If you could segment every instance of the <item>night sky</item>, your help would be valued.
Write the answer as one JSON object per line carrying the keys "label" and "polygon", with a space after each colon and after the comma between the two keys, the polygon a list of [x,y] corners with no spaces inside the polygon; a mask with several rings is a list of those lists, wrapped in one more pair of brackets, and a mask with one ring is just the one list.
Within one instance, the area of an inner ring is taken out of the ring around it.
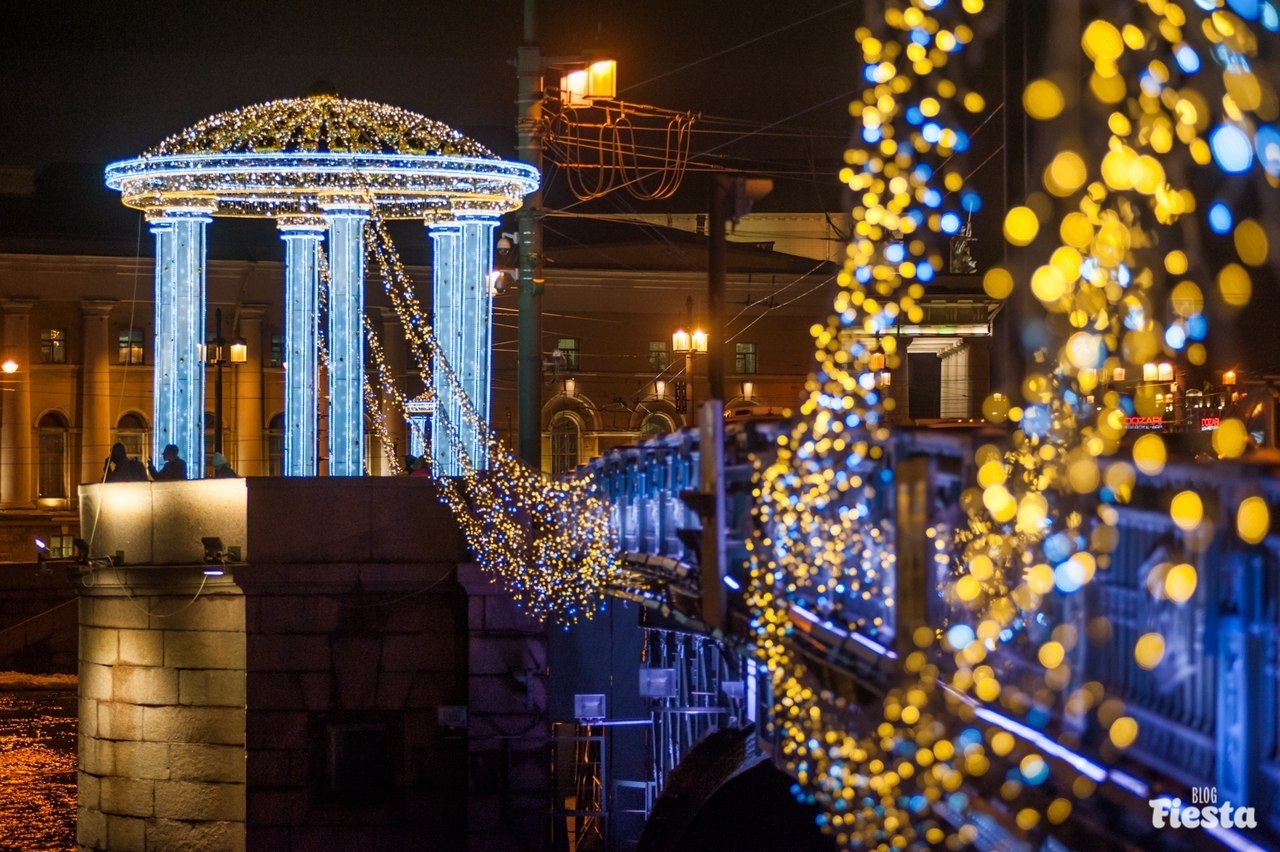
{"label": "night sky", "polygon": [[[250,103],[305,94],[315,80],[332,80],[341,94],[392,103],[451,124],[505,154],[513,149],[516,80],[512,60],[521,35],[521,0],[458,2],[298,2],[219,0],[212,2],[71,2],[7,2],[0,40],[0,164],[42,166],[52,162],[102,162],[133,155],[209,114]],[[859,4],[826,0],[681,2],[677,0],[541,0],[538,28],[544,54],[558,55],[605,47],[618,57],[621,94],[626,100],[768,123],[827,101],[795,121],[847,131],[846,99],[836,95],[853,89],[853,31],[860,21]],[[650,82],[656,76],[827,10],[835,10],[715,59]],[[833,138],[825,155],[837,154],[842,144]]]}
{"label": "night sky", "polygon": [[[507,156],[513,155],[516,81],[512,61],[520,39],[523,3],[518,0],[460,2],[217,0],[213,2],[32,2],[6,2],[0,34],[0,166],[32,166],[57,188],[44,219],[68,219],[64,231],[82,228],[66,210],[81,203],[101,211],[95,222],[121,216],[130,235],[137,227],[100,183],[101,167],[111,160],[135,156],[165,137],[223,109],[305,93],[319,80],[331,81],[342,95],[391,103],[446,122]],[[716,163],[730,166],[766,161],[784,176],[759,209],[841,209],[839,189],[834,177],[852,125],[846,107],[856,85],[857,52],[852,31],[864,21],[863,3],[846,0],[541,0],[537,32],[546,56],[603,48],[618,58],[620,96],[629,101],[744,121],[730,129],[704,121],[694,151],[717,147]],[[1280,339],[1273,327],[1279,309],[1273,269],[1255,277],[1255,298],[1248,311],[1215,316],[1210,366],[1280,371]],[[978,232],[980,262],[1004,251],[998,232],[1003,157],[987,158],[1000,142],[1001,122],[993,122],[975,142],[970,160],[987,163],[976,181],[989,202]],[[694,175],[675,199],[645,205],[617,192],[595,210],[703,210],[706,180]],[[1258,177],[1257,184],[1229,199],[1241,214],[1276,221],[1276,193]],[[555,171],[547,175],[549,209],[573,203]],[[993,69],[999,37],[974,45],[977,63]],[[1229,240],[1209,237],[1209,254],[1232,260]],[[998,103],[999,74],[975,82]],[[1208,197],[1222,187],[1208,175],[1197,188]],[[773,124],[765,134],[738,135]],[[23,214],[0,219],[24,224]]]}

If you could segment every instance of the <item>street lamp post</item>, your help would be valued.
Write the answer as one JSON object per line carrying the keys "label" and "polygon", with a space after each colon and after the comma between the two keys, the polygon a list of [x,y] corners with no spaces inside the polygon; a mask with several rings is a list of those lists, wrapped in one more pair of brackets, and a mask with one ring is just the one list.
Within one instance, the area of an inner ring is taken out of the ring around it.
{"label": "street lamp post", "polygon": [[215,311],[216,329],[216,336],[207,348],[206,363],[214,365],[216,369],[215,384],[215,423],[214,452],[222,453],[223,448],[222,444],[223,434],[223,392],[222,369],[225,364],[244,364],[247,360],[247,344],[243,339],[237,338],[228,342],[222,336],[222,311],[220,307]]}
{"label": "street lamp post", "polygon": [[684,414],[688,413],[691,423],[695,409],[693,402],[693,372],[694,354],[707,354],[709,341],[707,333],[697,328],[691,333],[681,329],[677,329],[672,336],[672,354],[684,355],[685,363],[683,376],[676,390],[676,401],[677,413]]}
{"label": "street lamp post", "polygon": [[[541,469],[541,416],[543,375],[542,354],[543,234],[541,181],[537,190],[527,196],[517,216],[518,246],[517,302],[518,306],[517,359],[518,458],[533,469]],[[612,60],[581,56],[543,57],[536,39],[536,0],[524,0],[522,40],[516,56],[518,118],[516,127],[518,159],[542,171],[543,131],[544,72],[555,67],[573,69],[562,78],[562,97],[567,97],[576,105],[588,105],[596,98],[616,98],[616,63]]]}

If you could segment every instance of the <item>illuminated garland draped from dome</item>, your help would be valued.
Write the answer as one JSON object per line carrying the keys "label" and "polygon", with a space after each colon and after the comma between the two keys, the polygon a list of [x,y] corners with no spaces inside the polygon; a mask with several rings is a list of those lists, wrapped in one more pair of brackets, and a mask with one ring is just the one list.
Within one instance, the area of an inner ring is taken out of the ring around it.
{"label": "illuminated garland draped from dome", "polygon": [[[488,445],[488,469],[477,470],[462,438],[462,424],[448,420],[448,409],[437,405],[433,416],[444,419],[446,433],[463,468],[462,477],[432,475],[480,565],[504,583],[519,604],[537,619],[553,618],[564,625],[591,616],[601,607],[605,586],[618,567],[616,543],[612,540],[607,506],[593,477],[588,473],[555,481],[521,463],[476,413],[451,364],[443,356],[408,274],[382,221],[375,215],[366,234],[366,249],[379,268],[385,290],[404,327],[423,384],[431,388],[433,371],[442,371],[461,404],[461,417]],[[393,451],[386,417],[407,418],[409,401],[395,383],[374,328],[366,321],[365,330],[377,371],[377,388],[366,379],[365,392],[375,429],[388,453]]]}
{"label": "illuminated garland draped from dome", "polygon": [[[772,672],[784,759],[838,841],[853,848],[905,844],[958,847],[977,837],[963,781],[985,775],[995,761],[1014,767],[998,789],[1023,830],[1062,823],[1138,735],[1138,723],[1102,685],[1072,683],[1072,666],[1085,638],[1063,617],[1098,570],[1108,570],[1119,504],[1128,500],[1136,467],[1149,474],[1163,467],[1166,450],[1157,434],[1135,442],[1133,464],[1116,458],[1125,429],[1125,404],[1106,379],[1117,369],[1137,370],[1160,354],[1205,362],[1204,282],[1214,278],[1224,305],[1247,303],[1250,274],[1269,254],[1264,230],[1250,219],[1235,225],[1234,241],[1241,260],[1217,270],[1194,268],[1173,224],[1203,209],[1187,187],[1186,171],[1211,164],[1229,176],[1259,169],[1273,188],[1280,178],[1280,138],[1273,123],[1276,92],[1258,71],[1258,27],[1273,34],[1280,25],[1274,4],[1196,0],[1192,12],[1164,0],[1111,3],[1120,22],[1089,22],[1080,41],[1093,70],[1087,89],[1104,114],[1105,137],[1056,151],[1044,173],[1045,190],[1063,206],[1057,245],[1027,283],[998,268],[986,273],[983,287],[998,299],[1027,284],[1049,314],[1018,402],[996,393],[983,404],[987,420],[1016,424],[1009,443],[983,445],[975,458],[978,482],[961,497],[967,520],[959,529],[930,528],[952,620],[938,633],[921,627],[903,666],[907,681],[886,696],[881,717],[850,731],[841,700],[812,682],[787,643],[792,603],[815,609],[820,618],[874,637],[890,627],[866,616],[857,601],[872,596],[893,607],[894,544],[888,495],[893,473],[881,462],[889,434],[871,362],[903,358],[888,330],[919,313],[918,299],[943,262],[942,240],[959,224],[958,212],[981,206],[960,175],[968,128],[989,109],[979,93],[966,90],[958,68],[965,49],[990,13],[982,0],[902,0],[888,3],[881,26],[858,30],[865,88],[852,107],[860,141],[848,151],[841,178],[855,193],[854,234],[830,322],[814,327],[818,368],[795,428],[780,438],[776,460],[760,472],[759,533],[754,541],[750,595],[758,653]],[[1171,518],[1184,533],[1184,562],[1161,567],[1150,591],[1161,607],[1185,605],[1197,586],[1194,558],[1213,537],[1198,497],[1188,491],[1174,499]],[[1108,736],[1095,758],[1065,767],[1076,779],[1065,788],[1045,782],[1065,750],[1036,733],[1054,709],[1077,721],[1091,714]],[[1005,233],[1014,250],[1041,251],[1037,237],[1053,203],[1042,195],[1006,212]],[[1023,96],[1027,115],[1044,122],[1060,117],[1068,101],[1059,80],[1033,80]],[[1263,500],[1247,497],[1238,511],[1238,533],[1245,542],[1258,542],[1270,526]],[[1227,420],[1214,440],[1221,457],[1237,456],[1244,449],[1244,425]],[[1149,632],[1132,649],[1140,667],[1156,668],[1164,638]],[[991,655],[999,649],[1032,664],[998,674]],[[1154,410],[1155,397],[1140,392],[1133,401],[1139,414]],[[1169,321],[1161,323],[1160,291],[1169,294]],[[1209,226],[1220,234],[1223,217],[1210,207]]]}

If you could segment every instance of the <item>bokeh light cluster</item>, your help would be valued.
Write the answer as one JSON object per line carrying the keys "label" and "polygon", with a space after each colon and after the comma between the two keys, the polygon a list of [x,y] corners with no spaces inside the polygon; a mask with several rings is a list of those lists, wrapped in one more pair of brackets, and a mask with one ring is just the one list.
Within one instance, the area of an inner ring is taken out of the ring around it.
{"label": "bokeh light cluster", "polygon": [[[888,691],[880,722],[865,717],[850,731],[844,699],[810,680],[789,641],[798,605],[836,626],[885,639],[896,627],[868,617],[856,601],[867,596],[892,609],[895,544],[885,491],[894,479],[883,463],[892,400],[882,399],[872,372],[905,356],[890,333],[899,322],[918,321],[920,296],[941,265],[940,243],[982,206],[955,169],[968,143],[965,118],[984,111],[982,95],[964,90],[955,59],[974,36],[982,2],[889,3],[882,26],[858,31],[865,88],[851,106],[859,134],[840,179],[854,190],[854,233],[831,317],[815,328],[818,367],[796,428],[779,440],[777,459],[762,470],[750,600],[759,652],[772,671],[785,760],[840,842],[848,846],[961,845],[975,838],[969,795],[1003,799],[1024,832],[1065,822],[1078,799],[1089,797],[1140,732],[1137,720],[1101,683],[1078,676],[1086,643],[1111,641],[1109,624],[1080,619],[1082,591],[1111,564],[1122,506],[1133,494],[1138,474],[1159,475],[1170,455],[1161,435],[1127,436],[1128,419],[1164,413],[1155,384],[1124,383],[1161,360],[1195,367],[1206,363],[1210,300],[1231,310],[1249,303],[1253,269],[1270,257],[1266,230],[1221,199],[1206,205],[1194,188],[1200,172],[1215,174],[1211,187],[1257,175],[1277,186],[1277,96],[1258,55],[1257,35],[1280,27],[1273,4],[1201,0],[1185,6],[1161,0],[1115,4],[1116,19],[1085,20],[1079,39],[1088,82],[1044,77],[1028,82],[1021,106],[1056,142],[1040,164],[1042,189],[1004,212],[1003,230],[1017,264],[986,271],[983,289],[999,300],[1025,288],[1043,310],[1043,320],[1028,316],[1028,369],[1020,387],[992,394],[982,405],[986,420],[1010,427],[1009,439],[979,446],[972,461],[976,479],[960,496],[961,519],[928,528],[947,617],[939,628],[917,627],[900,686]],[[1216,530],[1198,494],[1183,491],[1169,501],[1170,520],[1180,535],[1176,558],[1152,571],[1148,584],[1153,606],[1187,607],[1201,584],[1197,567]],[[1246,496],[1235,510],[1236,534],[1247,544],[1259,543],[1271,527],[1265,500]],[[1226,417],[1212,440],[1217,457],[1239,458],[1249,441],[1242,421]],[[1162,663],[1167,637],[1147,630],[1130,649],[1138,666],[1155,671]],[[1230,239],[1238,259],[1215,267],[1199,240],[1199,221]],[[1102,744],[1087,749],[1073,730],[1102,730]],[[1068,723],[1049,736],[1054,719]]]}

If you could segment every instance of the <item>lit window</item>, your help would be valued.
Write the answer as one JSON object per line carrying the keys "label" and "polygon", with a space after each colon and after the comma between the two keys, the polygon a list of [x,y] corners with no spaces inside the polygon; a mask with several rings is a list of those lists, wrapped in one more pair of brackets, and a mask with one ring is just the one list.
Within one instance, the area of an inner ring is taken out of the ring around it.
{"label": "lit window", "polygon": [[562,353],[564,368],[567,370],[578,370],[580,363],[580,340],[577,338],[559,338],[557,345],[557,349]]}
{"label": "lit window", "polygon": [[44,537],[47,545],[47,552],[49,557],[57,559],[70,558],[74,555],[74,535],[53,534],[48,536]]}
{"label": "lit window", "polygon": [[660,371],[665,370],[670,364],[670,355],[668,345],[668,341],[665,340],[649,341],[648,363],[651,370]]}
{"label": "lit window", "polygon": [[40,359],[42,363],[55,363],[59,364],[66,363],[67,358],[66,345],[66,333],[64,329],[43,329],[40,336]]}
{"label": "lit window", "polygon": [[66,419],[59,413],[51,412],[44,415],[38,423],[38,487],[37,496],[41,498],[65,498],[67,494],[67,462],[68,426]]}
{"label": "lit window", "polygon": [[735,373],[748,375],[757,373],[757,352],[755,343],[737,343],[735,353]]}
{"label": "lit window", "polygon": [[148,430],[146,420],[140,415],[128,411],[119,418],[115,432],[115,439],[125,447],[127,455],[131,458],[141,461],[147,458]]}
{"label": "lit window", "polygon": [[666,413],[654,412],[647,415],[642,422],[640,431],[642,439],[670,433],[675,431],[675,423]]}
{"label": "lit window", "polygon": [[122,365],[139,365],[144,363],[144,345],[143,328],[130,328],[121,330],[118,337],[118,363]]}
{"label": "lit window", "polygon": [[579,462],[580,431],[577,421],[568,413],[561,413],[556,416],[551,425],[551,471],[553,475],[567,474],[576,468]]}

